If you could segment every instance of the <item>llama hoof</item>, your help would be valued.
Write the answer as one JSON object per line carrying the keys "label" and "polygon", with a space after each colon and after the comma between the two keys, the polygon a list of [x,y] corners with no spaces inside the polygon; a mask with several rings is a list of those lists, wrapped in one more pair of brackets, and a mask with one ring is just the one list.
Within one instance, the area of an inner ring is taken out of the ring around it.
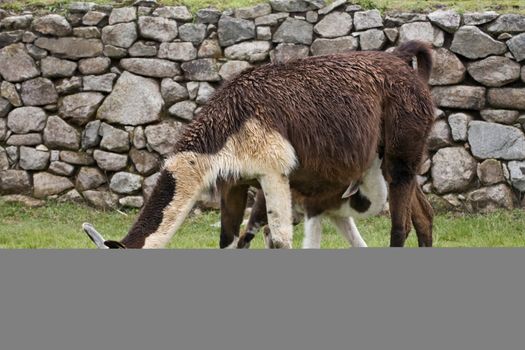
{"label": "llama hoof", "polygon": [[272,249],[291,249],[292,247],[291,243],[276,239],[272,238],[269,241],[269,248]]}

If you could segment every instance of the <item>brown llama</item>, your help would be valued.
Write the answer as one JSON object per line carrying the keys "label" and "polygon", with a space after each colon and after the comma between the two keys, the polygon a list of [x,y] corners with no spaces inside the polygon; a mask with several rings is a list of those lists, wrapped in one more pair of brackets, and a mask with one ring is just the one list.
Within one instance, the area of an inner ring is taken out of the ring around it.
{"label": "brown llama", "polygon": [[[219,181],[233,183],[226,199],[233,200],[244,210],[248,185],[259,183],[264,192],[273,248],[288,248],[292,246],[292,223],[291,188],[306,196],[322,195],[325,188],[357,182],[369,167],[379,149],[384,150],[383,173],[389,187],[391,218],[391,246],[403,246],[412,219],[416,227],[431,233],[432,222],[413,214],[427,211],[428,205],[425,196],[417,195],[416,172],[422,160],[427,137],[434,119],[434,109],[431,96],[425,81],[407,64],[417,55],[420,74],[428,76],[431,68],[430,50],[424,43],[408,42],[392,53],[378,52],[354,52],[345,54],[311,57],[281,64],[269,64],[246,71],[222,86],[190,124],[177,143],[175,153],[166,161],[156,186],[131,229],[121,242],[104,241],[99,247],[160,248],[166,245],[188,214],[200,193]],[[238,216],[233,213],[231,222],[224,224],[223,230],[238,232]]]}

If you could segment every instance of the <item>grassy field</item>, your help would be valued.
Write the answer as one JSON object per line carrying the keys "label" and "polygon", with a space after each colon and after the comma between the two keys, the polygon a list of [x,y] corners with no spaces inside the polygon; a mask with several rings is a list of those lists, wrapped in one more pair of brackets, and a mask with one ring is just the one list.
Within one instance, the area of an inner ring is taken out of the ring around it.
{"label": "grassy field", "polygon": [[[356,0],[352,3],[359,4],[365,8],[376,8],[382,11],[396,10],[423,11],[431,11],[443,7],[456,9],[461,12],[470,11],[494,10],[501,12],[525,13],[525,4],[524,0]],[[260,3],[267,2],[266,0],[159,0],[158,3],[166,5],[185,5],[193,11],[210,6],[220,9],[244,7]],[[67,0],[0,0],[0,8],[10,9],[18,11],[26,9],[42,9],[48,11],[55,11],[60,12],[67,8],[68,4],[75,1]],[[131,0],[88,0],[91,2],[102,4],[111,4],[115,6],[125,6],[135,2]]]}
{"label": "grassy field", "polygon": [[[98,211],[88,207],[65,204],[51,203],[44,207],[31,209],[17,205],[0,202],[0,248],[90,248],[94,247],[81,230],[81,223],[90,222],[109,239],[121,239],[131,225],[136,215],[135,211],[127,212],[127,216],[113,211]],[[517,210],[512,212],[500,212],[489,215],[473,215],[443,214],[437,216],[434,228],[435,247],[525,247],[525,211]],[[216,224],[219,220],[219,213],[209,212],[188,219],[172,240],[169,248],[218,248],[219,229]],[[390,226],[388,217],[377,217],[371,219],[359,221],[358,226],[364,238],[370,247],[387,247],[389,239],[388,232]],[[347,244],[328,223],[325,223],[322,247],[331,249],[346,248]],[[303,227],[300,225],[295,228],[294,247],[300,247],[302,238]],[[262,237],[260,236],[253,241],[252,248],[264,248]],[[413,232],[409,237],[408,246],[413,247],[418,246]]]}

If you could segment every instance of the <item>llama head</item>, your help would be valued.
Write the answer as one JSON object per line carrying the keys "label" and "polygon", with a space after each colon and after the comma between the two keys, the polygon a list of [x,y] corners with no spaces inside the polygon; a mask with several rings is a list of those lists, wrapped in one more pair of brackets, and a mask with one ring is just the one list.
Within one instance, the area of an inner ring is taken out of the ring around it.
{"label": "llama head", "polygon": [[84,223],[82,226],[85,232],[93,243],[100,249],[123,249],[127,248],[121,243],[116,241],[109,240],[105,240],[101,234],[89,223]]}

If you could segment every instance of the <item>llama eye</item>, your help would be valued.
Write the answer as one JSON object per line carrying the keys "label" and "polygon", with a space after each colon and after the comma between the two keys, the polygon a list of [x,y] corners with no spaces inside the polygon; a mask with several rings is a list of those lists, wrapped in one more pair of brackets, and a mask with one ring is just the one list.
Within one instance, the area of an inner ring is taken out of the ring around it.
{"label": "llama eye", "polygon": [[189,163],[191,165],[195,165],[195,161],[194,160],[190,160]]}

